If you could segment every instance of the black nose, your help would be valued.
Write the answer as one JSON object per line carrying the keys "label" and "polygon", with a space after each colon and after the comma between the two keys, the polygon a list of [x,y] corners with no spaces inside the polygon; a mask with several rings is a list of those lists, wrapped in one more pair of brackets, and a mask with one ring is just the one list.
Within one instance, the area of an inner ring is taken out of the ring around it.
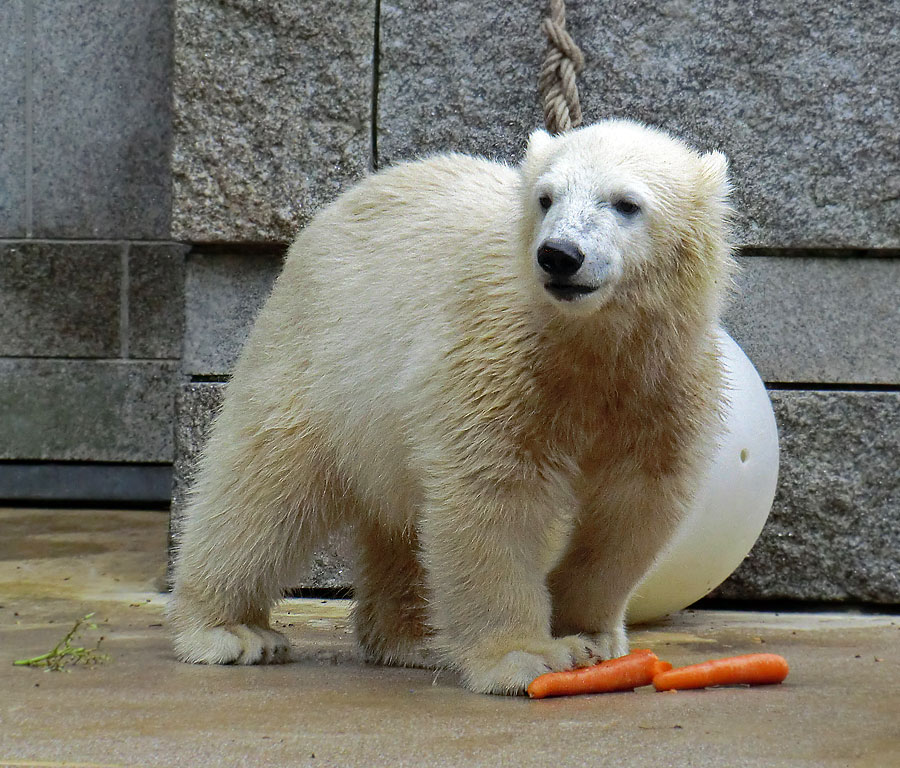
{"label": "black nose", "polygon": [[568,277],[576,273],[584,261],[584,255],[575,243],[568,241],[551,239],[544,242],[537,251],[537,258],[539,266],[552,277]]}

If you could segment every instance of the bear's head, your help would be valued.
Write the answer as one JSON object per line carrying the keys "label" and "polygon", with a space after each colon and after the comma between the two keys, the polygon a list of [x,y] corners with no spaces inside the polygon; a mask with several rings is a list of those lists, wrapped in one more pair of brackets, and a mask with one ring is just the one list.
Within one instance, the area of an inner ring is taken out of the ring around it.
{"label": "bear's head", "polygon": [[661,131],[631,121],[609,120],[553,137],[541,129],[531,135],[522,168],[525,237],[529,279],[542,298],[561,311],[581,315],[611,309],[692,313],[716,311],[731,260],[727,229],[729,184],[726,158],[718,152],[703,154]]}

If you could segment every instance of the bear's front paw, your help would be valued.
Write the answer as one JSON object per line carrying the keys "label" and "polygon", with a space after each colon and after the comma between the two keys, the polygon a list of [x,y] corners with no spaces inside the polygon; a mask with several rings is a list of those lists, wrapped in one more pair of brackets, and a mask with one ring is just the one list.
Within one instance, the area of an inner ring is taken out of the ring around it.
{"label": "bear's front paw", "polygon": [[280,633],[267,628],[239,624],[189,630],[178,633],[174,640],[174,649],[179,660],[190,663],[215,664],[245,664],[243,665],[287,663],[291,660],[291,643]]}
{"label": "bear's front paw", "polygon": [[579,635],[572,635],[565,637],[545,640],[496,642],[463,655],[460,664],[464,685],[474,692],[510,695],[522,694],[533,679],[550,671],[559,671],[592,664],[604,657],[599,646],[594,643],[591,638]]}

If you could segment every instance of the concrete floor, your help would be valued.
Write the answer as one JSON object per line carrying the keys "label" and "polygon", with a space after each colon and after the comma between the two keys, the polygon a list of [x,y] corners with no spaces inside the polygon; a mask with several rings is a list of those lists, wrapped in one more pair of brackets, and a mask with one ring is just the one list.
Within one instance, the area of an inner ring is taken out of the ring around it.
{"label": "concrete floor", "polygon": [[[282,667],[192,667],[173,660],[162,622],[165,598],[156,591],[163,568],[166,518],[162,512],[0,509],[0,766],[553,766],[900,766],[900,617],[883,615],[687,611],[655,627],[633,630],[632,645],[651,648],[676,665],[718,656],[761,651],[782,653],[793,669],[783,685],[659,694],[643,688],[637,692],[536,701],[475,695],[458,688],[451,674],[367,666],[357,662],[347,624],[347,601],[293,600],[284,602],[276,618],[295,644],[300,662]],[[11,661],[48,651],[80,615],[94,610],[100,629],[84,636],[89,644],[102,632],[109,663],[59,673],[12,666]]]}

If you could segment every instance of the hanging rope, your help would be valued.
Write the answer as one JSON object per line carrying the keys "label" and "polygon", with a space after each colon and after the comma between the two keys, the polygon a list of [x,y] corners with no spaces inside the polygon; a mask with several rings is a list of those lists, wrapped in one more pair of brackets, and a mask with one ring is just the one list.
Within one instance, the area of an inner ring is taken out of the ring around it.
{"label": "hanging rope", "polygon": [[550,0],[550,16],[543,20],[541,27],[548,40],[548,49],[540,73],[538,85],[542,101],[546,128],[553,135],[581,126],[582,116],[576,81],[576,76],[584,67],[584,56],[565,28],[565,0]]}

